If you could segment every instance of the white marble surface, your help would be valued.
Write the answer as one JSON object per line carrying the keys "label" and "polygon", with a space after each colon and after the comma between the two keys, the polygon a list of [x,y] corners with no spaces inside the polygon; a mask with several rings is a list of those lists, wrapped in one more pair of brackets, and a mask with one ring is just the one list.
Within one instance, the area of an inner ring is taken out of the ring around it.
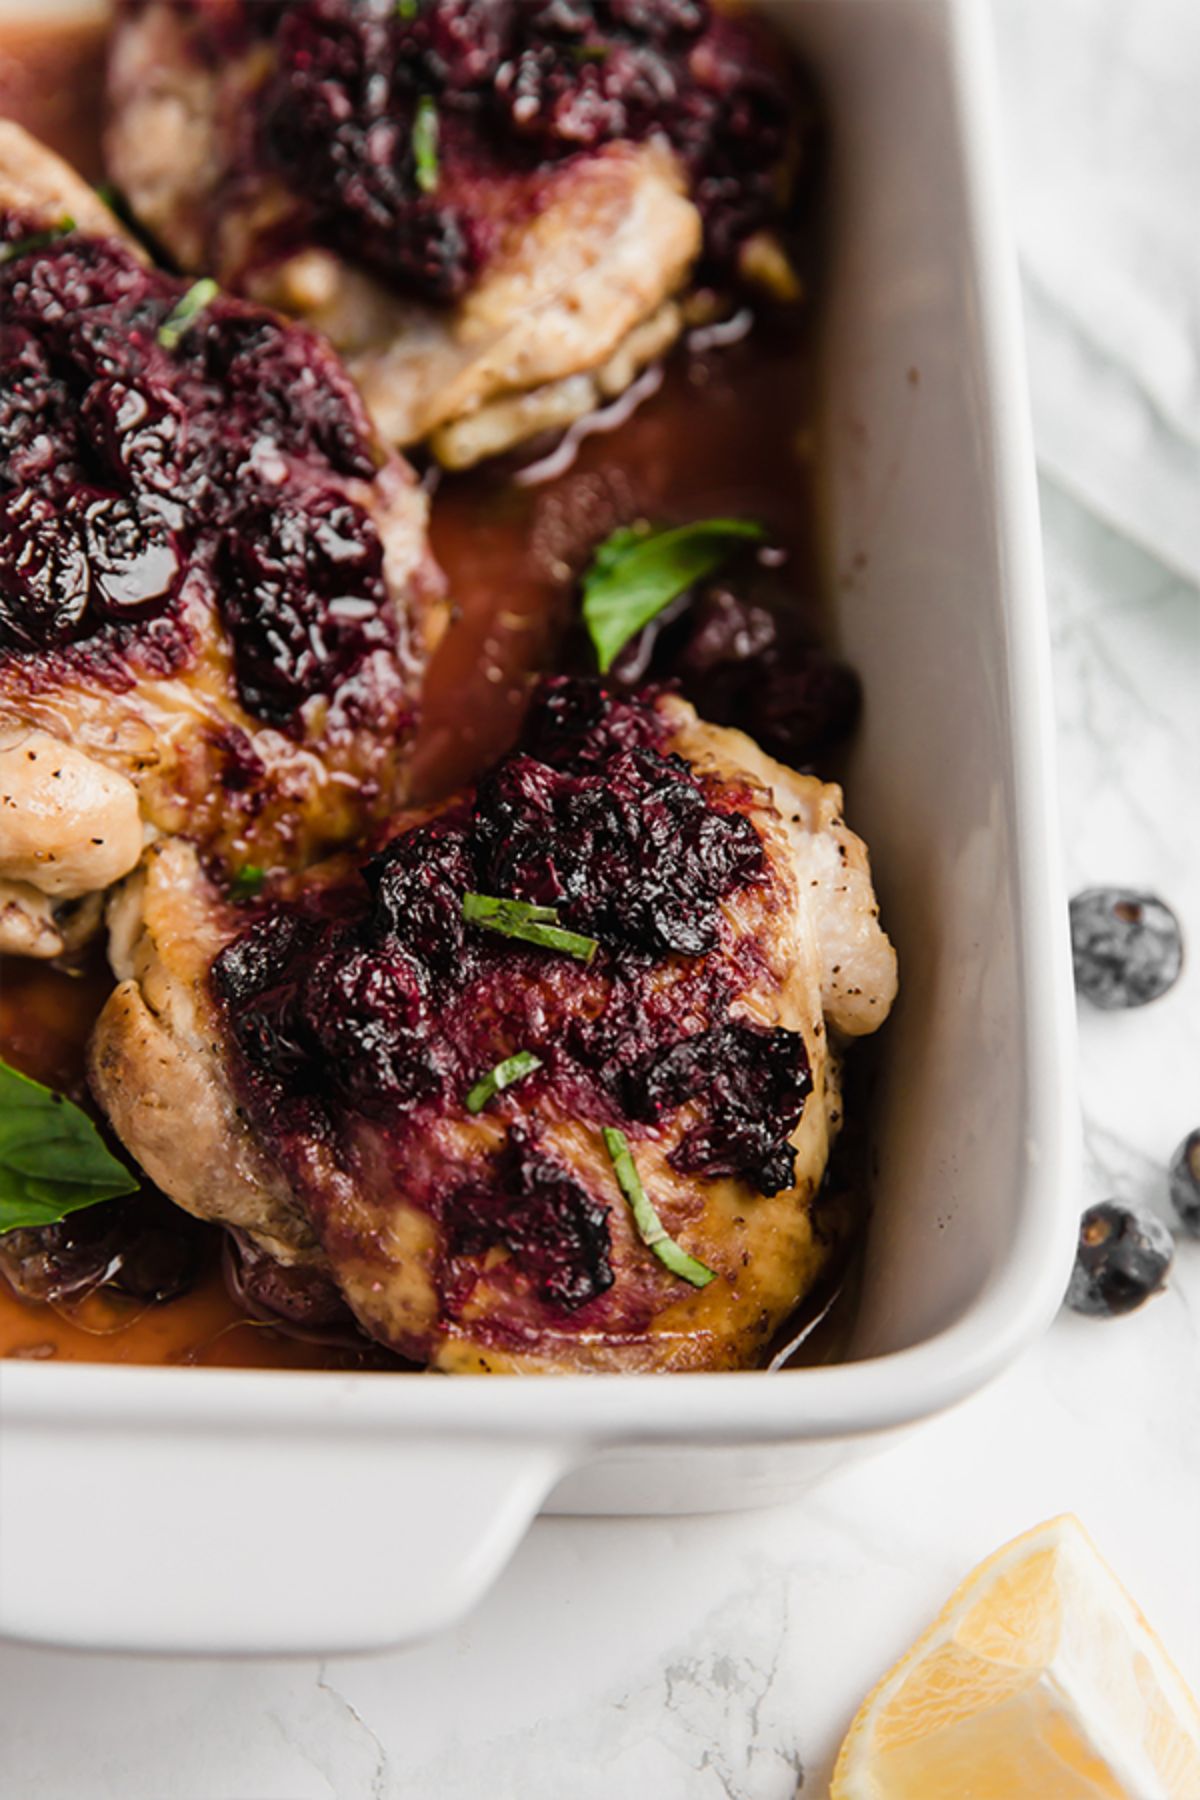
{"label": "white marble surface", "polygon": [[[874,1460],[843,1472],[802,1503],[767,1514],[677,1522],[542,1520],[479,1612],[441,1641],[383,1658],[332,1663],[210,1664],[87,1658],[0,1646],[0,1790],[18,1800],[474,1800],[487,1794],[543,1800],[781,1800],[823,1793],[833,1752],[861,1693],[922,1626],[963,1571],[1006,1537],[1060,1510],[1077,1511],[1138,1598],[1193,1684],[1200,1688],[1200,1242],[1182,1243],[1169,1293],[1111,1326],[1067,1316],[999,1384]],[[1199,265],[1182,145],[1197,143],[1192,101],[1200,65],[1195,3],[1129,8],[1125,0],[997,0],[1021,247],[1027,274],[1060,720],[1060,771],[1071,887],[1109,880],[1157,889],[1180,909],[1194,954],[1175,993],[1141,1014],[1081,1019],[1087,1198],[1120,1193],[1166,1210],[1164,1164],[1174,1144],[1200,1120],[1200,596]],[[1146,23],[1178,25],[1170,54]]]}

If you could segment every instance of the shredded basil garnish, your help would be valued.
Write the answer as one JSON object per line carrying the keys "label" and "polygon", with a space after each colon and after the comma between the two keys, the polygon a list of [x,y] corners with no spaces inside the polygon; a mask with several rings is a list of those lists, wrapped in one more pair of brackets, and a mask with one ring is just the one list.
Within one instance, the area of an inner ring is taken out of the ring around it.
{"label": "shredded basil garnish", "polygon": [[70,1100],[0,1061],[0,1232],[50,1225],[79,1210],[135,1191],[140,1184],[133,1174],[110,1154],[92,1120]]}
{"label": "shredded basil garnish", "polygon": [[237,900],[253,898],[261,892],[266,880],[266,872],[261,866],[251,863],[247,863],[237,870],[232,877],[229,890],[231,897]]}
{"label": "shredded basil garnish", "polygon": [[12,243],[0,243],[0,266],[27,254],[33,253],[49,246],[76,229],[75,220],[67,215],[57,225]]}
{"label": "shredded basil garnish", "polygon": [[419,0],[396,0],[395,10],[398,17],[407,22],[415,20],[419,12]]}
{"label": "shredded basil garnish", "polygon": [[437,190],[439,175],[438,146],[439,136],[439,119],[436,104],[432,96],[425,94],[419,99],[412,131],[412,147],[414,156],[416,183],[422,193],[431,194]]}
{"label": "shredded basil garnish", "polygon": [[693,583],[712,573],[747,543],[761,543],[766,535],[764,527],[755,521],[715,517],[664,531],[654,531],[645,525],[619,528],[598,547],[583,578],[583,617],[595,649],[601,673],[607,673],[627,642]]}
{"label": "shredded basil garnish", "polygon": [[158,343],[164,348],[172,351],[177,348],[183,336],[197,318],[219,294],[218,282],[210,278],[203,278],[195,283],[185,292],[176,305],[163,321],[157,332]]}
{"label": "shredded basil garnish", "polygon": [[543,948],[561,951],[589,964],[598,949],[598,940],[558,926],[558,911],[553,907],[536,905],[513,899],[467,892],[462,899],[462,916],[468,921],[500,934],[525,941]]}
{"label": "shredded basil garnish", "polygon": [[498,1064],[469,1090],[465,1100],[466,1110],[472,1114],[478,1114],[496,1094],[512,1086],[542,1066],[542,1059],[531,1052],[519,1051]]}
{"label": "shredded basil garnish", "polygon": [[602,1133],[618,1184],[629,1205],[641,1239],[666,1268],[699,1289],[707,1286],[715,1277],[715,1272],[688,1254],[666,1231],[643,1186],[624,1132],[618,1129],[604,1127]]}

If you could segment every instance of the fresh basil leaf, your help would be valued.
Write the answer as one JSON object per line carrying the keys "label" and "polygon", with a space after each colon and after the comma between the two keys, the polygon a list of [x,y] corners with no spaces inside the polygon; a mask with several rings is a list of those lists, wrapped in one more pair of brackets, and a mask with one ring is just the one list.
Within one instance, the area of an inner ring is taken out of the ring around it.
{"label": "fresh basil leaf", "polygon": [[543,1066],[542,1061],[536,1054],[526,1051],[519,1051],[496,1065],[470,1089],[465,1098],[466,1110],[473,1115],[480,1113],[491,1099]]}
{"label": "fresh basil leaf", "polygon": [[597,939],[559,927],[557,909],[503,897],[489,896],[471,892],[464,895],[462,901],[462,918],[488,930],[544,948],[560,951],[587,963],[591,962],[599,948]]}
{"label": "fresh basil leaf", "polygon": [[169,351],[175,350],[190,327],[218,295],[220,290],[216,281],[210,278],[203,278],[195,283],[185,292],[172,310],[164,319],[157,332],[158,343]]}
{"label": "fresh basil leaf", "polygon": [[261,893],[266,881],[266,872],[259,864],[247,863],[240,867],[232,876],[229,886],[230,897],[235,901],[249,900],[256,897]]}
{"label": "fresh basil leaf", "polygon": [[437,190],[439,176],[438,148],[439,134],[439,118],[436,104],[432,96],[425,94],[419,99],[412,131],[412,145],[417,186],[425,194],[431,194]]}
{"label": "fresh basil leaf", "polygon": [[766,535],[764,527],[755,521],[716,517],[656,533],[644,527],[621,527],[599,546],[583,579],[583,614],[602,673],[607,673],[627,642],[690,585],[712,573],[748,543],[762,542]]}
{"label": "fresh basil leaf", "polygon": [[93,1121],[70,1100],[0,1062],[0,1232],[54,1224],[73,1212],[138,1190],[139,1180],[108,1151]]}
{"label": "fresh basil leaf", "polygon": [[645,1190],[635,1164],[625,1133],[619,1129],[604,1127],[601,1133],[619,1186],[629,1206],[641,1240],[668,1270],[698,1288],[703,1288],[715,1279],[715,1272],[683,1249],[667,1232]]}

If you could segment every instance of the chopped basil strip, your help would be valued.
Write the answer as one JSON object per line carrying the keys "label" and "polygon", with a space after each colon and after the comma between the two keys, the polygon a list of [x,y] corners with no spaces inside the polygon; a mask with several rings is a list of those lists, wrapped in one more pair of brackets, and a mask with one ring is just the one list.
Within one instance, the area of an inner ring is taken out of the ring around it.
{"label": "chopped basil strip", "polygon": [[203,278],[192,285],[160,325],[157,335],[158,343],[167,350],[175,350],[184,335],[196,319],[219,294],[218,282],[210,278]]}
{"label": "chopped basil strip", "polygon": [[0,243],[0,266],[18,258],[45,248],[76,229],[74,218],[65,215],[58,225],[12,243]]}
{"label": "chopped basil strip", "polygon": [[230,883],[230,894],[236,900],[252,898],[260,893],[266,881],[266,872],[261,866],[251,863],[247,863],[237,870]]}
{"label": "chopped basil strip", "polygon": [[466,920],[498,933],[548,949],[558,950],[590,963],[598,948],[598,940],[560,927],[556,908],[527,903],[514,899],[467,893],[462,899],[462,915]]}
{"label": "chopped basil strip", "polygon": [[436,103],[430,95],[422,95],[419,100],[412,132],[412,145],[417,186],[425,194],[431,194],[437,190],[439,176],[438,150],[439,121]]}
{"label": "chopped basil strip", "polygon": [[419,8],[419,0],[396,0],[396,15],[404,21],[412,21],[418,16]]}
{"label": "chopped basil strip", "polygon": [[624,1131],[605,1127],[602,1134],[618,1183],[631,1209],[640,1237],[667,1269],[698,1288],[706,1287],[715,1277],[715,1272],[688,1254],[666,1231],[642,1184]]}
{"label": "chopped basil strip", "polygon": [[479,1113],[496,1094],[510,1087],[542,1066],[542,1059],[530,1052],[521,1050],[498,1064],[469,1090],[465,1100],[466,1110],[473,1115]]}
{"label": "chopped basil strip", "polygon": [[107,1149],[93,1121],[70,1100],[0,1062],[0,1232],[50,1225],[79,1210],[136,1191],[140,1183]]}
{"label": "chopped basil strip", "polygon": [[724,564],[738,549],[766,538],[765,528],[755,521],[716,517],[656,533],[646,526],[621,527],[599,546],[583,579],[583,615],[602,673],[607,673],[626,643],[686,589]]}

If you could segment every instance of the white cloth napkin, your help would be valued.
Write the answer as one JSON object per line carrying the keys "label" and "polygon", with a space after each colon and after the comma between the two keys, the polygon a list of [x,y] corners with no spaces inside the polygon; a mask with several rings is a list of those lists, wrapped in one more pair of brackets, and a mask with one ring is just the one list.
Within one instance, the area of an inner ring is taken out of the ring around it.
{"label": "white cloth napkin", "polygon": [[1111,524],[1200,583],[1200,0],[994,0],[1014,220],[1024,283],[1036,439],[1042,469]]}

